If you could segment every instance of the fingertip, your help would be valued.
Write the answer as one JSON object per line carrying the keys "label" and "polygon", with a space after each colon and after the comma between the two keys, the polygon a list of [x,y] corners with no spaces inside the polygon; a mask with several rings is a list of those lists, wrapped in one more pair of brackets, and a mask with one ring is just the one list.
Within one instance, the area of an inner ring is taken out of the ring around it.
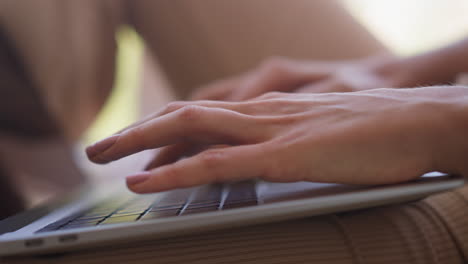
{"label": "fingertip", "polygon": [[88,158],[88,159],[93,161],[94,158],[98,153],[95,148],[94,145],[90,145],[85,148],[85,152]]}
{"label": "fingertip", "polygon": [[142,172],[137,174],[131,175],[126,177],[126,184],[131,191],[138,193],[144,193],[143,188],[144,190],[145,185],[144,183],[149,180],[149,179],[151,175],[149,172]]}
{"label": "fingertip", "polygon": [[135,186],[129,185],[127,183],[127,188],[131,191],[138,194],[144,194],[149,192],[145,192],[139,188]]}
{"label": "fingertip", "polygon": [[98,155],[92,158],[89,158],[93,163],[100,164],[102,165],[110,163],[110,161],[101,157]]}
{"label": "fingertip", "polygon": [[150,173],[148,172],[142,172],[137,174],[131,175],[126,177],[126,183],[129,185],[133,185],[140,184],[148,180],[150,176]]}
{"label": "fingertip", "polygon": [[118,139],[120,135],[117,134],[99,141],[92,145],[87,147],[85,150],[86,153],[88,158],[89,159],[94,162],[99,163],[107,163],[108,161],[99,155],[101,154],[112,147]]}

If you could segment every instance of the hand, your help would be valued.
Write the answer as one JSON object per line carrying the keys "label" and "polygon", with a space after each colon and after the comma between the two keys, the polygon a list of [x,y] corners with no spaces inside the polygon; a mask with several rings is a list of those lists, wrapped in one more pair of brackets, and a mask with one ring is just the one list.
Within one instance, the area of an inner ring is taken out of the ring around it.
{"label": "hand", "polygon": [[[131,190],[141,193],[161,191],[215,182],[248,179],[258,177],[269,181],[282,182],[305,181],[357,184],[388,184],[414,179],[426,172],[446,169],[441,160],[451,160],[458,143],[450,144],[446,139],[453,138],[457,130],[450,116],[454,116],[451,105],[459,96],[461,90],[466,96],[468,88],[430,88],[402,89],[379,89],[350,93],[312,94],[294,94],[270,93],[246,102],[229,102],[207,101],[173,103],[155,116],[135,125],[88,148],[87,153],[91,160],[98,163],[106,163],[143,150],[183,144],[196,144],[206,147],[223,144],[220,148],[207,150],[189,158],[182,159],[127,178],[127,184]],[[459,133],[459,139],[464,137],[464,133]]]}
{"label": "hand", "polygon": [[316,93],[339,92],[350,92],[376,88],[393,87],[402,87],[412,84],[410,80],[402,79],[401,74],[405,71],[404,67],[396,66],[400,59],[392,56],[377,56],[362,60],[335,62],[313,62],[293,60],[284,58],[273,58],[263,63],[257,68],[240,76],[215,82],[196,91],[191,98],[195,100],[211,100],[240,101],[250,99],[265,93],[274,91],[287,92]]}
{"label": "hand", "polygon": [[[421,80],[428,77],[415,70],[422,68],[418,63],[414,63],[412,58],[400,58],[389,55],[381,55],[359,60],[335,62],[314,62],[294,60],[283,58],[273,58],[261,64],[258,68],[240,76],[216,82],[198,90],[191,98],[197,100],[211,100],[240,101],[247,100],[265,93],[273,91],[309,93],[351,92],[386,87],[408,87],[421,86]],[[180,158],[181,153],[192,155],[200,150],[199,146],[184,143],[160,149],[160,154],[148,165],[146,170],[172,162]]]}

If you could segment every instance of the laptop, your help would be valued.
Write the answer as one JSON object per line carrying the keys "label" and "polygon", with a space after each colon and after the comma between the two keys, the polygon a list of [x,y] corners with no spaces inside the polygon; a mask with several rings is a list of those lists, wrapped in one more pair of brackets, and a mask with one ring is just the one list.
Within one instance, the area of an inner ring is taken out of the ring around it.
{"label": "laptop", "polygon": [[434,172],[425,175],[414,181],[394,185],[366,186],[315,183],[307,182],[285,183],[273,183],[261,181],[246,181],[207,185],[152,194],[137,195],[128,191],[123,185],[111,186],[86,187],[65,197],[25,211],[0,221],[0,256],[57,253],[83,248],[101,246],[116,243],[185,235],[189,232],[199,232],[211,230],[219,230],[246,225],[250,225],[345,211],[416,200],[434,193],[445,191],[461,186],[464,182],[462,177]]}

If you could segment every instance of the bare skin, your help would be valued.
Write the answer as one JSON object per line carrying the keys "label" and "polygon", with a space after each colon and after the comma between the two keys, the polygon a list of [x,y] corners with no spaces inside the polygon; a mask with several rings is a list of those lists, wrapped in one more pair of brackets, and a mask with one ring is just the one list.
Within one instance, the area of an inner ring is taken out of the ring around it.
{"label": "bare skin", "polygon": [[239,76],[214,82],[206,86],[196,90],[192,97],[194,100],[211,100],[240,101],[250,99],[265,93],[274,91],[285,92],[298,92],[302,93],[307,92],[317,93],[336,92],[349,92],[369,89],[379,87],[396,87],[393,83],[393,72],[388,71],[384,68],[386,64],[395,61],[396,57],[387,55],[352,61],[329,62],[311,61],[302,61],[279,57],[270,59],[262,63],[256,68]]}
{"label": "bare skin", "polygon": [[468,72],[468,38],[443,48],[412,57],[398,57],[390,55],[378,55],[364,59],[333,62],[307,61],[294,60],[286,58],[273,58],[261,63],[258,67],[238,76],[223,80],[217,81],[199,89],[191,97],[196,100],[213,100],[240,101],[253,98],[267,92],[277,91],[284,92],[311,92],[316,93],[339,92],[350,92],[376,88],[392,87],[396,88],[428,86],[446,84],[452,84],[455,80],[456,75],[461,72]]}
{"label": "bare skin", "polygon": [[[274,58],[262,63],[259,67],[239,76],[215,82],[198,90],[192,97],[196,100],[211,100],[242,101],[273,91],[307,93],[353,92],[385,87],[391,87],[396,88],[424,86],[453,83],[458,72],[468,71],[468,63],[464,58],[468,57],[468,40],[463,40],[449,46],[413,57],[403,58],[387,55],[372,56],[366,59],[336,62],[301,61],[284,58]],[[146,169],[151,169],[177,161],[181,156],[190,156],[206,149],[208,146],[193,142],[181,142],[161,148],[153,161],[149,163]],[[140,124],[157,117],[161,113],[157,113],[135,124]]]}
{"label": "bare skin", "polygon": [[155,192],[215,182],[256,178],[279,182],[305,181],[362,184],[388,184],[414,179],[427,172],[435,170],[462,174],[468,172],[463,157],[467,156],[468,144],[464,142],[464,133],[467,129],[468,87],[428,87],[412,89],[378,89],[348,93],[303,94],[269,93],[245,102],[228,102],[204,101],[172,103],[155,116],[128,128],[88,148],[87,153],[91,160],[98,163],[106,163],[143,150],[181,144],[195,144],[207,147],[218,145],[224,146],[207,150],[188,158],[159,165],[150,170],[128,177],[127,182],[130,189],[139,193]]}
{"label": "bare skin", "polygon": [[[172,103],[163,110],[88,148],[88,156],[93,162],[106,163],[145,149],[163,148],[144,172],[128,177],[127,184],[131,190],[142,193],[166,190],[219,181],[245,179],[258,177],[272,181],[286,182],[304,180],[308,181],[365,184],[386,184],[415,179],[425,172],[435,170],[468,175],[468,168],[463,157],[467,156],[468,146],[464,139],[468,126],[467,87],[441,86],[411,89],[370,89],[384,87],[398,88],[453,83],[458,72],[468,72],[468,39],[444,48],[409,58],[385,57],[373,57],[365,60],[327,63],[274,59],[243,75],[211,84],[192,97],[206,101]],[[272,91],[293,92],[309,92],[295,94],[267,93]],[[195,154],[188,159],[178,159]]]}

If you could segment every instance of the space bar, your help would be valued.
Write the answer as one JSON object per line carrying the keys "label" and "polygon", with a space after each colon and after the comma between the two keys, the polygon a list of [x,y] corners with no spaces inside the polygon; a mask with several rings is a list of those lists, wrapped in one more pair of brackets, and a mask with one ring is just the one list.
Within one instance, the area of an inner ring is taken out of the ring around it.
{"label": "space bar", "polygon": [[225,200],[223,205],[223,209],[227,209],[243,207],[248,206],[253,206],[258,204],[258,199],[256,191],[256,186],[255,182],[251,181],[244,181],[242,182],[238,182],[229,184],[229,192]]}

